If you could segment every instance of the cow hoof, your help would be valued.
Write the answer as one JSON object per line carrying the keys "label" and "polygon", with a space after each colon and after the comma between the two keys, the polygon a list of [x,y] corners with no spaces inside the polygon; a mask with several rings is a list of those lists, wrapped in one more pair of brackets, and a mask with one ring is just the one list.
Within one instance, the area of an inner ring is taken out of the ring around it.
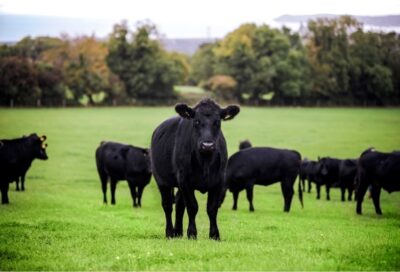
{"label": "cow hoof", "polygon": [[174,230],[174,237],[177,238],[182,238],[183,236],[183,230]]}
{"label": "cow hoof", "polygon": [[233,207],[232,210],[237,210],[237,207]]}
{"label": "cow hoof", "polygon": [[375,212],[379,215],[382,215],[382,211],[377,211]]}
{"label": "cow hoof", "polygon": [[250,208],[249,210],[250,212],[254,212],[256,210],[254,208]]}

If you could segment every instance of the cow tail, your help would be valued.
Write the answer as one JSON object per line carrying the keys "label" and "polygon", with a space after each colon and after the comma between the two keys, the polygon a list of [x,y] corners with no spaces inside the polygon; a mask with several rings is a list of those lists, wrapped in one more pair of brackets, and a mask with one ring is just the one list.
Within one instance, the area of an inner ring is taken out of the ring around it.
{"label": "cow tail", "polygon": [[301,179],[299,174],[298,190],[300,203],[301,203],[302,208],[304,208],[303,199],[303,195],[302,184]]}

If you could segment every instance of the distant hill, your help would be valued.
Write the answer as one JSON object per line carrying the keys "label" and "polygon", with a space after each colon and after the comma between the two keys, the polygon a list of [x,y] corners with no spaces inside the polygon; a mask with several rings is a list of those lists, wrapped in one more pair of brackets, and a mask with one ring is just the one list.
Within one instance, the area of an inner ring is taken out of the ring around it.
{"label": "distant hill", "polygon": [[[396,15],[374,16],[358,16],[350,15],[365,25],[376,27],[400,27],[400,15]],[[340,15],[328,14],[316,14],[314,15],[283,15],[279,17],[274,19],[276,22],[283,23],[306,23],[310,20],[314,20],[318,18],[327,18],[331,19],[340,17]]]}
{"label": "distant hill", "polygon": [[182,53],[189,55],[193,55],[198,48],[203,44],[208,43],[212,43],[216,41],[216,39],[206,38],[183,38],[179,39],[165,39],[161,40],[162,43],[167,51],[174,51]]}

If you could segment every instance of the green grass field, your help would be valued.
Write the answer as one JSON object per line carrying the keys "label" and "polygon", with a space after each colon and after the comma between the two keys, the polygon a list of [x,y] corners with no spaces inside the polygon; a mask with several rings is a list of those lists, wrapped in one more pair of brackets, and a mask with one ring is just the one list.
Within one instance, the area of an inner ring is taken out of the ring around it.
{"label": "green grass field", "polygon": [[[173,108],[147,108],[19,109],[0,109],[0,138],[15,138],[33,132],[48,135],[48,161],[35,161],[28,173],[25,192],[15,192],[15,184],[11,184],[9,194],[10,204],[0,206],[0,270],[296,270],[400,270],[400,194],[381,193],[382,216],[375,215],[371,199],[364,200],[362,217],[355,214],[355,202],[341,203],[339,190],[333,188],[330,202],[326,201],[324,189],[321,200],[316,200],[315,189],[304,197],[305,208],[301,208],[296,192],[289,215],[283,212],[283,200],[279,184],[267,187],[256,187],[254,200],[255,212],[250,214],[244,192],[239,196],[238,211],[231,211],[232,197],[229,193],[218,215],[221,243],[208,239],[208,219],[205,208],[206,196],[196,193],[200,206],[197,218],[198,241],[184,239],[168,240],[164,238],[165,225],[160,196],[154,180],[144,190],[142,209],[133,209],[127,182],[118,183],[115,206],[103,205],[100,185],[95,166],[94,152],[101,140],[112,140],[148,147],[152,132],[160,122],[174,114]],[[243,108],[236,119],[222,124],[230,155],[236,152],[239,140],[250,139],[254,145],[294,148],[310,159],[328,155],[341,158],[356,157],[365,149],[372,146],[385,152],[400,148],[400,109],[284,108]],[[186,214],[184,224],[186,230]]]}

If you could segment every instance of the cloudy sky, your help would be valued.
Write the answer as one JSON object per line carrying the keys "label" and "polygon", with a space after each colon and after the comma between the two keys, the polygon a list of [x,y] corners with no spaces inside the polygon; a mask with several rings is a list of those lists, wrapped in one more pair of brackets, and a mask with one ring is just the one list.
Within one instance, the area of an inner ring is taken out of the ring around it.
{"label": "cloudy sky", "polygon": [[[91,30],[100,36],[111,31],[111,24],[126,19],[132,23],[140,20],[149,19],[157,25],[162,33],[171,38],[184,37],[203,37],[207,36],[220,37],[245,22],[270,23],[277,17],[284,14],[314,14],[319,13],[365,15],[379,15],[400,14],[400,0],[279,0],[275,1],[259,0],[204,0],[200,1],[182,0],[144,0],[140,1],[128,0],[0,0],[0,34],[7,32],[6,25],[10,30],[10,23],[7,14],[50,16],[68,18],[75,18],[77,22],[83,17],[90,26],[81,24],[81,32]],[[19,31],[25,27],[27,31],[34,31],[30,23],[18,22]],[[54,28],[60,32],[69,31],[68,26],[63,29],[62,23],[58,26],[49,26],[49,30]],[[79,25],[72,31],[79,32]],[[46,32],[46,27],[43,28],[39,31]]]}

